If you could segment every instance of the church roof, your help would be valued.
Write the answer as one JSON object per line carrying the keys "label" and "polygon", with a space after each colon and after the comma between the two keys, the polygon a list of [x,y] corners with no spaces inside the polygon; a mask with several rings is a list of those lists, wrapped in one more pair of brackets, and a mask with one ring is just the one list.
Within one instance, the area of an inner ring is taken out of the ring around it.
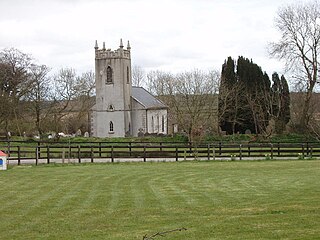
{"label": "church roof", "polygon": [[144,88],[140,87],[134,87],[133,85],[132,90],[132,98],[134,99],[141,104],[147,109],[155,109],[164,108],[168,108],[164,103],[156,98],[146,90]]}

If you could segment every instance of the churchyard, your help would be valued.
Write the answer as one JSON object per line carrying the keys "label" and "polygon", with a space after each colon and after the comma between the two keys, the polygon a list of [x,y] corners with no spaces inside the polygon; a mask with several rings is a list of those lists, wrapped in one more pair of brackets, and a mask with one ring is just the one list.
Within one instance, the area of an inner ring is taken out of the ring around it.
{"label": "churchyard", "polygon": [[[301,160],[287,161],[203,161],[160,163],[148,162],[150,163],[86,164],[62,164],[10,166],[7,171],[0,171],[0,223],[1,239],[123,239],[287,239],[318,239],[320,232],[319,178],[320,170],[319,160]],[[166,232],[163,237],[156,234]]]}

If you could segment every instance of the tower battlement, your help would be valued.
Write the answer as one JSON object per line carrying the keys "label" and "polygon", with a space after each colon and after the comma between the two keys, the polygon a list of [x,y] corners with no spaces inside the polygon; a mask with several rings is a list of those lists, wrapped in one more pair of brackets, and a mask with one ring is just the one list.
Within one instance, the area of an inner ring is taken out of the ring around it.
{"label": "tower battlement", "polygon": [[103,45],[102,49],[99,49],[97,41],[96,40],[95,47],[95,59],[97,60],[101,59],[105,59],[120,58],[131,59],[131,53],[130,55],[131,48],[128,40],[127,49],[124,49],[124,47],[121,38],[119,48],[116,50],[106,49],[105,46],[105,42],[103,42]]}

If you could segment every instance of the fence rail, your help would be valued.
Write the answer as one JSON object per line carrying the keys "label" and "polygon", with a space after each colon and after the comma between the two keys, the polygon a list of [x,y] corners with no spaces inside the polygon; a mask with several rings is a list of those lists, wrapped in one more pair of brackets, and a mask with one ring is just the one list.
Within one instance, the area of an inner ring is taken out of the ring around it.
{"label": "fence rail", "polygon": [[7,152],[9,164],[20,164],[25,163],[32,164],[60,162],[62,163],[69,162],[105,162],[128,161],[177,161],[198,159],[199,160],[218,160],[229,159],[234,160],[257,159],[270,159],[293,158],[299,159],[320,157],[320,142],[292,143],[240,143],[236,144],[224,143],[208,143],[197,146],[185,143],[143,142],[135,143],[131,142],[123,143],[108,142],[90,143],[40,143],[32,144],[24,142],[10,142],[7,144],[0,144],[1,151]]}

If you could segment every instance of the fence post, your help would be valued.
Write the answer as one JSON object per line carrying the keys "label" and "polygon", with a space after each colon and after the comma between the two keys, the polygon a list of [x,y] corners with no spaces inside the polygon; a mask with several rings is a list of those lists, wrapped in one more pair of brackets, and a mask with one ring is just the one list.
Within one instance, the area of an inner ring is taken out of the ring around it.
{"label": "fence post", "polygon": [[71,155],[71,148],[70,139],[69,141],[69,145],[68,158],[68,163],[70,163]]}
{"label": "fence post", "polygon": [[175,156],[177,162],[178,160],[178,147],[176,145],[175,150]]}
{"label": "fence post", "polygon": [[302,152],[303,160],[305,157],[305,148],[303,143],[302,145]]}
{"label": "fence post", "polygon": [[112,144],[111,149],[111,161],[113,164],[114,160],[114,155],[113,150],[114,152],[113,146]]}
{"label": "fence post", "polygon": [[95,162],[94,161],[94,157],[93,146],[91,146],[91,163]]}
{"label": "fence post", "polygon": [[307,147],[307,156],[309,156],[309,142],[306,143]]}
{"label": "fence post", "polygon": [[8,147],[7,148],[8,152],[7,150],[8,157],[9,159],[10,155],[11,145],[10,144],[10,140],[8,140]]}
{"label": "fence post", "polygon": [[186,161],[186,150],[184,148],[184,161]]}
{"label": "fence post", "polygon": [[101,142],[99,142],[99,157],[101,158],[102,157],[101,148]]}
{"label": "fence post", "polygon": [[38,165],[38,161],[40,154],[39,155],[40,149],[39,151],[40,147],[38,145],[36,148],[36,165]]}
{"label": "fence post", "polygon": [[146,146],[144,144],[144,150],[143,154],[144,162],[146,162]]}
{"label": "fence post", "polygon": [[21,154],[20,150],[20,146],[16,147],[18,148],[18,165],[20,165],[21,158],[20,154]]}
{"label": "fence post", "polygon": [[162,142],[160,142],[160,150],[162,153]]}
{"label": "fence post", "polygon": [[129,142],[129,155],[131,158],[132,154],[132,144],[133,143]]}
{"label": "fence post", "polygon": [[50,162],[50,149],[48,145],[47,146],[47,164],[51,163]]}
{"label": "fence post", "polygon": [[78,145],[78,162],[81,163],[81,147],[82,146]]}
{"label": "fence post", "polygon": [[278,158],[280,155],[280,142],[278,142]]}
{"label": "fence post", "polygon": [[62,155],[62,162],[64,165],[65,161],[65,148],[63,148]]}
{"label": "fence post", "polygon": [[271,147],[271,158],[273,161],[273,145],[274,144],[270,143]]}
{"label": "fence post", "polygon": [[209,162],[210,160],[210,145],[208,142],[207,147],[207,156]]}
{"label": "fence post", "polygon": [[251,149],[249,143],[248,145],[248,157],[252,156],[251,155]]}
{"label": "fence post", "polygon": [[[38,158],[41,158],[40,154],[42,153],[39,151],[37,153]],[[38,147],[40,147],[40,142],[37,143]]]}
{"label": "fence post", "polygon": [[35,152],[36,158],[36,166],[39,158],[39,146],[36,146],[36,154]]}
{"label": "fence post", "polygon": [[213,144],[213,151],[212,149],[213,156],[213,160],[215,160],[215,146]]}
{"label": "fence post", "polygon": [[242,159],[242,144],[240,144],[239,147],[239,157],[241,161]]}
{"label": "fence post", "polygon": [[222,151],[222,146],[220,145],[222,145],[220,141],[219,143],[219,153],[220,157],[222,154],[221,149]]}

